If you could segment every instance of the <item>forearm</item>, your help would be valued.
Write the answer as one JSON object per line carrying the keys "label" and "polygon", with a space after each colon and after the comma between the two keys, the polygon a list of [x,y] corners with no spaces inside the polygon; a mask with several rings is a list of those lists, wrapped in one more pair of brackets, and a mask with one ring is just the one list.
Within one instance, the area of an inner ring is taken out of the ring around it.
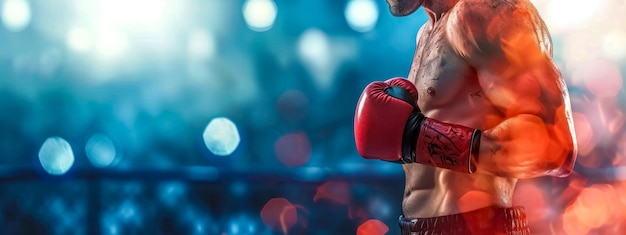
{"label": "forearm", "polygon": [[[479,170],[495,175],[516,178],[526,178],[546,175],[563,176],[571,171],[571,164],[575,160],[575,145],[563,111],[563,117],[553,115],[542,119],[536,115],[516,115],[507,119],[492,129],[482,131],[465,126],[438,121],[424,116],[416,105],[417,89],[406,79],[391,79],[384,82],[376,82],[368,85],[359,100],[355,117],[355,141],[360,155],[368,159],[376,159],[406,164],[418,163],[470,174]],[[547,125],[543,119],[550,119],[555,123]]]}
{"label": "forearm", "polygon": [[523,114],[510,118],[493,128],[483,132],[480,142],[480,149],[476,163],[479,168],[488,173],[499,176],[515,178],[529,178],[548,175],[555,176],[567,176],[571,170],[571,166],[567,166],[568,159],[573,159],[574,147],[567,143],[562,143],[555,138],[559,129],[553,125],[549,125],[543,122],[542,119],[534,115]]}

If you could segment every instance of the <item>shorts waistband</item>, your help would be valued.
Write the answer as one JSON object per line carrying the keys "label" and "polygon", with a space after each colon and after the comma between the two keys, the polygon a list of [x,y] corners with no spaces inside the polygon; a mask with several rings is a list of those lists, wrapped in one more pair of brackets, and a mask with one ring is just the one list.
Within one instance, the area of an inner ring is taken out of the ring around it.
{"label": "shorts waistband", "polygon": [[528,224],[524,208],[522,207],[515,207],[505,208],[493,206],[494,207],[487,207],[464,213],[428,218],[405,218],[401,215],[399,219],[399,225],[403,235],[419,235],[458,234],[496,234],[519,235],[530,235]]}

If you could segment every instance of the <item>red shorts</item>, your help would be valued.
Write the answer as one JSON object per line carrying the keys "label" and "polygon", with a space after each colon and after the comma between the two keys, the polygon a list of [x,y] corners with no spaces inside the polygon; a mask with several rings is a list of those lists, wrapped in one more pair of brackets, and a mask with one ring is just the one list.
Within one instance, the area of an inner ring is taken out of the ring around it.
{"label": "red shorts", "polygon": [[502,208],[493,206],[480,209],[464,213],[430,218],[415,218],[411,219],[400,216],[399,223],[403,235],[467,235],[482,234],[489,235],[493,234],[504,235],[529,235],[528,221],[523,207]]}

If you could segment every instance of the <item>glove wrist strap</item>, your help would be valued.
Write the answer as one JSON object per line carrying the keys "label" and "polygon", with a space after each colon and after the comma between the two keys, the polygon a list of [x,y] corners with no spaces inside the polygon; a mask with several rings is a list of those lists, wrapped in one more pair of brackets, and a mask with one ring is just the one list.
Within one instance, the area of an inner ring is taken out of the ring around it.
{"label": "glove wrist strap", "polygon": [[465,173],[472,173],[476,171],[476,163],[478,160],[478,156],[480,145],[480,139],[482,132],[479,130],[459,125],[447,123],[428,118],[423,118],[419,127],[419,131],[416,135],[414,158],[416,163],[424,164]]}

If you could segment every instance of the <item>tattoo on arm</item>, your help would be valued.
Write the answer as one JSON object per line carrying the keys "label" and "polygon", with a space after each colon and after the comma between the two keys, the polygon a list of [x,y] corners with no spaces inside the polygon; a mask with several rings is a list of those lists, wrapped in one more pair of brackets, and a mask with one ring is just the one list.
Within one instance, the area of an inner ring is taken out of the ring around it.
{"label": "tattoo on arm", "polygon": [[491,149],[490,150],[491,156],[492,158],[497,154],[500,149],[501,151],[501,147],[500,146],[496,146]]}
{"label": "tattoo on arm", "polygon": [[500,148],[494,148],[490,150],[491,152],[491,154],[492,156],[496,154],[499,149]]}
{"label": "tattoo on arm", "polygon": [[470,93],[470,97],[482,97],[482,90],[476,90],[478,91],[474,91]]}

